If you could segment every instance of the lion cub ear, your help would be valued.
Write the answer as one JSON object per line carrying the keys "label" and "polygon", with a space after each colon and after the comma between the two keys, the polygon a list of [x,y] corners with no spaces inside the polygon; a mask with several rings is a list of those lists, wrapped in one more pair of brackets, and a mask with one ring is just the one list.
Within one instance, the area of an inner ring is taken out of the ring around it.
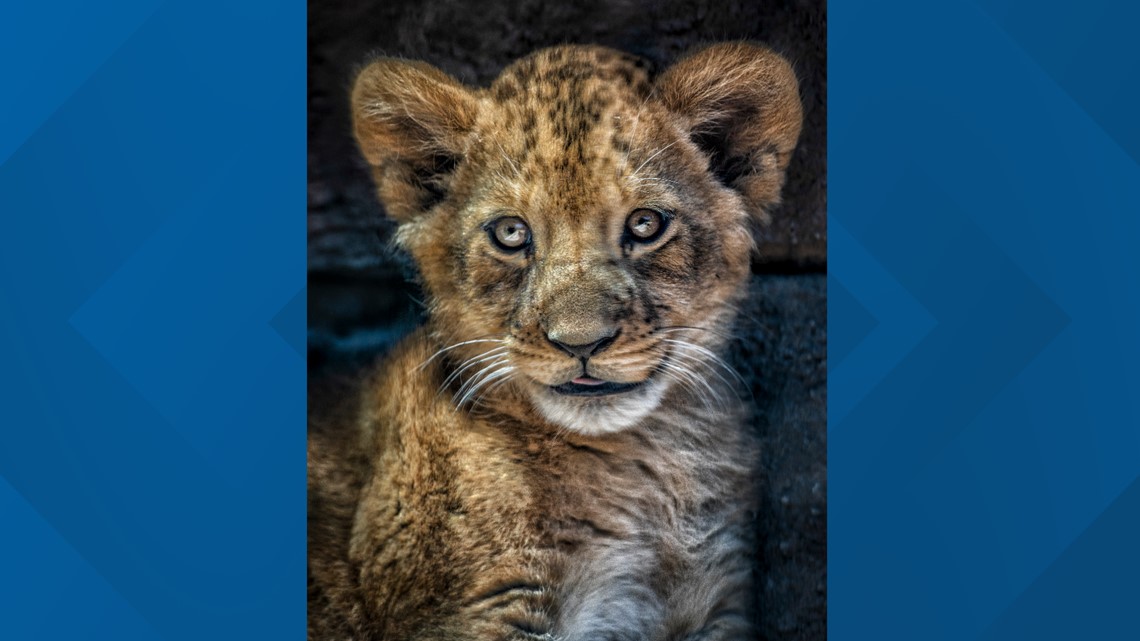
{"label": "lion cub ear", "polygon": [[725,43],[711,46],[687,56],[666,70],[657,81],[656,91],[668,109],[683,118],[692,139],[710,158],[710,169],[723,183],[739,192],[761,222],[768,222],[768,210],[779,202],[785,173],[801,130],[802,110],[797,80],[790,63],[767,47],[748,43]]}
{"label": "lion cub ear", "polygon": [[384,58],[371,63],[357,76],[351,95],[355,136],[363,154],[371,166],[380,197],[390,216],[399,222],[404,222],[427,210],[446,195],[450,176],[465,150],[465,142],[475,123],[478,107],[477,96],[456,80],[428,64]]}

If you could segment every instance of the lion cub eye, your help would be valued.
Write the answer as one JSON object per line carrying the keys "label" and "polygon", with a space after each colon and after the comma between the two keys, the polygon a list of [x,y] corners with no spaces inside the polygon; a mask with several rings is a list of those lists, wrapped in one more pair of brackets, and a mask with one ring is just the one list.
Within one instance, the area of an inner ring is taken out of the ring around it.
{"label": "lion cub eye", "polygon": [[626,223],[626,235],[631,242],[650,243],[660,237],[668,226],[668,217],[661,212],[649,209],[637,209],[628,216]]}
{"label": "lion cub eye", "polygon": [[521,218],[510,216],[497,219],[486,226],[491,241],[502,251],[511,253],[521,250],[531,243],[531,234],[528,226]]}

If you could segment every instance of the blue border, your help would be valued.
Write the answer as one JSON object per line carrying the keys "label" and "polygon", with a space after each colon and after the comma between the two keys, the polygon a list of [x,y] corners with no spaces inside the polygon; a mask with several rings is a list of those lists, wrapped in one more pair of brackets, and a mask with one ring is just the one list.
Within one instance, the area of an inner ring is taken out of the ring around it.
{"label": "blue border", "polygon": [[[830,494],[830,636],[835,639],[1133,639],[1140,532],[1140,413],[1134,401],[1138,385],[1140,154],[1134,4],[1121,2],[832,3],[830,9]],[[0,516],[0,637],[18,639],[286,639],[304,635],[304,103],[304,4],[130,1],[122,3],[7,3],[0,11],[0,63],[5,87],[0,135]]]}
{"label": "blue border", "polygon": [[5,3],[0,12],[0,106],[0,400],[0,639],[301,639],[305,630],[304,420],[305,150],[305,4],[301,2],[67,2]]}
{"label": "blue border", "polygon": [[1133,34],[1140,6],[1122,2],[1059,3],[1000,0],[950,3],[831,3],[829,33],[830,374],[829,399],[829,610],[831,639],[1138,639],[1140,508],[1140,368],[1140,260],[1135,249],[1140,238],[1140,129],[1136,125],[1140,53]]}

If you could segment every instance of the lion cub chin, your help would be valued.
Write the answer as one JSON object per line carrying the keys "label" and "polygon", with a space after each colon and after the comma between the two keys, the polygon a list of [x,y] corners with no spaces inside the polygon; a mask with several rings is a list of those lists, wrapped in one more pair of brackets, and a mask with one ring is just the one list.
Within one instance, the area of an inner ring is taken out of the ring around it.
{"label": "lion cub chin", "polygon": [[428,324],[403,341],[335,412],[313,416],[310,429],[310,639],[744,639],[753,636],[753,514],[756,454],[734,377],[723,356],[736,309],[747,287],[753,230],[777,201],[802,122],[796,78],[787,62],[764,46],[728,42],[696,51],[658,74],[640,59],[598,46],[565,46],[539,51],[510,65],[488,88],[470,88],[425,63],[388,59],[373,60],[358,76],[352,93],[355,133],[387,213],[398,222],[397,243],[415,259],[427,298]]}
{"label": "lion cub chin", "polygon": [[527,386],[531,401],[546,421],[584,435],[600,435],[619,431],[633,426],[657,409],[667,390],[668,382],[660,380],[644,381],[637,389],[589,399],[569,397],[537,385]]}

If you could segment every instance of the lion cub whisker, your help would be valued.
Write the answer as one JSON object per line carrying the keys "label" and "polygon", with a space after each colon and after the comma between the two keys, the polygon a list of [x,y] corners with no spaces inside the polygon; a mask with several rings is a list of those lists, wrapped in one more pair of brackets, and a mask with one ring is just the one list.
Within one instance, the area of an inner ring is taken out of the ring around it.
{"label": "lion cub whisker", "polygon": [[[737,380],[741,385],[746,385],[744,380],[737,371],[733,368],[718,355],[705,347],[681,340],[673,339],[664,339],[664,341],[682,348],[694,350],[705,358],[712,364],[718,366],[727,372]],[[729,381],[725,381],[727,385]]]}
{"label": "lion cub whisker", "polygon": [[480,388],[492,381],[508,376],[514,371],[513,367],[509,365],[509,359],[500,359],[485,367],[468,382],[469,387],[465,393],[462,388],[457,394],[463,394],[455,403],[457,407],[461,407],[477,393]]}
{"label": "lion cub whisker", "polygon": [[505,345],[476,355],[462,362],[459,367],[447,376],[440,385],[438,393],[441,393],[450,386],[452,382],[457,381],[462,374],[470,368],[493,359],[499,359],[506,356],[508,349]]}
{"label": "lion cub whisker", "polygon": [[[709,393],[717,400],[717,408],[724,412],[724,406],[719,397],[706,382],[689,369],[675,362],[662,362],[657,371],[677,381],[689,394],[702,402],[706,412],[712,413],[715,409],[709,399]],[[705,386],[705,392],[698,388],[697,383]]]}
{"label": "lion cub whisker", "polygon": [[461,341],[438,350],[418,365],[414,370],[418,372],[423,370],[424,368],[438,357],[447,352],[469,344],[488,342],[502,343],[503,339],[483,338]]}
{"label": "lion cub whisker", "polygon": [[710,328],[698,326],[676,325],[671,325],[658,328],[654,331],[667,332],[676,332],[690,330],[694,330],[707,332],[725,340],[730,340],[734,337],[730,334]]}

